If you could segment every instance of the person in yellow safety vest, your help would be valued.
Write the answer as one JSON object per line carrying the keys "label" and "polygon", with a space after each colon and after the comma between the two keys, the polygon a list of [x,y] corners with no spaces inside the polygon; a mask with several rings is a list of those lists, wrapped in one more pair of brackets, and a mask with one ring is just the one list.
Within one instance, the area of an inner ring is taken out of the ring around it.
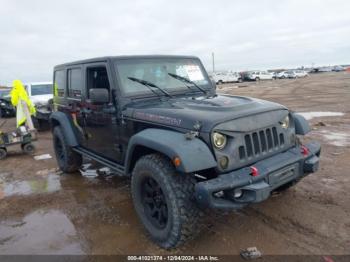
{"label": "person in yellow safety vest", "polygon": [[[30,116],[31,115],[35,115],[36,111],[36,110],[33,104],[30,100],[22,82],[19,80],[14,80],[13,83],[13,87],[10,94],[11,96],[11,102],[13,106],[16,106],[17,110],[16,116],[17,118],[17,127],[21,126],[22,125],[26,122],[26,115],[23,107],[25,104],[28,108]],[[23,101],[24,103],[20,102]]]}

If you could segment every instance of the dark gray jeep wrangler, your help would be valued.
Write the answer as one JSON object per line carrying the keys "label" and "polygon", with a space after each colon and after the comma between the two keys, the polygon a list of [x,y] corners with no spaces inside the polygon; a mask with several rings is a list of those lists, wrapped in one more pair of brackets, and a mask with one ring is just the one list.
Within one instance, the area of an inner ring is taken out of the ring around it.
{"label": "dark gray jeep wrangler", "polygon": [[313,142],[302,146],[298,136],[306,134],[310,128],[305,119],[279,104],[247,97],[217,94],[213,83],[198,58],[186,56],[123,56],[98,58],[59,65],[54,68],[54,111],[51,116],[54,146],[59,167],[63,172],[73,172],[78,170],[82,163],[83,155],[112,169],[118,175],[131,177],[131,190],[133,202],[138,215],[151,239],[164,248],[172,248],[194,235],[198,227],[201,210],[206,208],[225,209],[239,209],[250,203],[260,202],[268,198],[272,191],[295,184],[302,178],[318,169],[320,149],[320,144]]}

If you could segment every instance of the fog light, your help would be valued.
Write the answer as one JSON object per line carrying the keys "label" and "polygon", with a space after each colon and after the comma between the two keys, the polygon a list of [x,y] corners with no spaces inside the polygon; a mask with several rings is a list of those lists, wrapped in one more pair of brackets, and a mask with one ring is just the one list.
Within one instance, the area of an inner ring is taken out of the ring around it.
{"label": "fog light", "polygon": [[228,166],[229,161],[228,157],[224,156],[222,157],[221,157],[219,161],[220,165],[220,166],[222,169],[226,169]]}
{"label": "fog light", "polygon": [[234,191],[234,198],[240,198],[242,196],[243,192],[241,189],[237,189],[235,190]]}

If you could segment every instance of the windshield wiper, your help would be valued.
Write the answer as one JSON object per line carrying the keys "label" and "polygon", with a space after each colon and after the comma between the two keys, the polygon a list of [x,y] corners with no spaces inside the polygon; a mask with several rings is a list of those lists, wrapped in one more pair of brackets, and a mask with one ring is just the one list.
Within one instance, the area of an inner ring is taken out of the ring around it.
{"label": "windshield wiper", "polygon": [[[174,78],[185,83],[187,83],[192,84],[206,95],[208,95],[207,91],[202,88],[199,86],[194,82],[186,78],[176,74],[169,73],[167,74]],[[188,88],[190,87],[186,85]]]}
{"label": "windshield wiper", "polygon": [[156,93],[152,88],[156,88],[162,92],[164,94],[169,97],[172,97],[172,95],[171,95],[166,91],[158,86],[152,83],[145,80],[140,79],[132,77],[129,77],[127,78],[133,81],[137,82],[145,86],[149,87],[150,90],[154,93],[159,96],[160,95]]}

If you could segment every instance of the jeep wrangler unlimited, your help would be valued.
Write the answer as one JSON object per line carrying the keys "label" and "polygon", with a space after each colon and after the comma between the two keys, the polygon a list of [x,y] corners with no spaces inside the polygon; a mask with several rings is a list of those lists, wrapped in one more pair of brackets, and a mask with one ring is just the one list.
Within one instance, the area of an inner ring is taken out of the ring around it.
{"label": "jeep wrangler unlimited", "polygon": [[278,104],[253,98],[216,93],[215,85],[210,79],[199,59],[191,56],[123,56],[98,58],[59,65],[54,68],[54,111],[50,116],[53,135],[53,140],[57,161],[61,170],[68,173],[77,171],[82,163],[82,155],[112,169],[117,175],[131,177],[131,194],[136,211],[151,239],[164,249],[177,246],[194,235],[198,229],[199,219],[204,208],[227,209],[238,209],[248,204],[260,202],[268,198],[272,191],[295,184],[300,179],[318,169],[320,150],[320,144],[313,142],[303,145],[298,138],[309,131],[309,125],[303,117]]}

